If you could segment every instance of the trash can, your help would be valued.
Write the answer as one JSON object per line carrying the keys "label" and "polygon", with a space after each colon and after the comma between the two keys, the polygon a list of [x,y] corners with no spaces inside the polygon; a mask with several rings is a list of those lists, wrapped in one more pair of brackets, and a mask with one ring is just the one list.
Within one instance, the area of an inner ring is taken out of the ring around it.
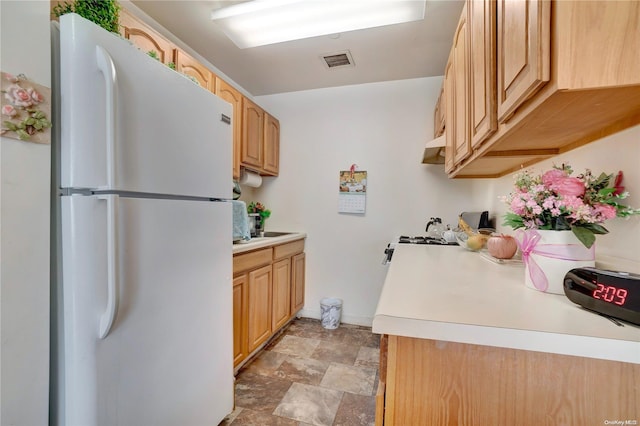
{"label": "trash can", "polygon": [[321,323],[324,329],[334,329],[338,328],[340,321],[342,306],[342,300],[337,298],[322,298],[320,302],[321,308]]}

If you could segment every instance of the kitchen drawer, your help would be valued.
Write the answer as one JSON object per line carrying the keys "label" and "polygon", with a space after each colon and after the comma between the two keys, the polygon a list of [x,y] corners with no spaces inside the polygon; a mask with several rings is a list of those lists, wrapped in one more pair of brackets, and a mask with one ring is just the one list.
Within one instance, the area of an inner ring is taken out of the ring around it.
{"label": "kitchen drawer", "polygon": [[304,239],[299,240],[295,241],[289,243],[278,245],[274,247],[274,260],[283,258],[288,257],[301,252],[304,251]]}
{"label": "kitchen drawer", "polygon": [[254,269],[272,262],[272,247],[262,249],[237,255],[233,257],[233,273],[235,274],[252,269]]}

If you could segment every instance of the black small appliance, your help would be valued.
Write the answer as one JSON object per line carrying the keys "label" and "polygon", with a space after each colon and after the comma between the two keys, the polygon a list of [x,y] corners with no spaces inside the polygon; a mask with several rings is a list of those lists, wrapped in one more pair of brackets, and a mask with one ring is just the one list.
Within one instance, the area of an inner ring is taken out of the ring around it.
{"label": "black small appliance", "polygon": [[589,310],[638,325],[640,325],[640,275],[627,272],[618,272],[587,267],[572,269],[566,274],[564,280],[564,291],[569,300]]}

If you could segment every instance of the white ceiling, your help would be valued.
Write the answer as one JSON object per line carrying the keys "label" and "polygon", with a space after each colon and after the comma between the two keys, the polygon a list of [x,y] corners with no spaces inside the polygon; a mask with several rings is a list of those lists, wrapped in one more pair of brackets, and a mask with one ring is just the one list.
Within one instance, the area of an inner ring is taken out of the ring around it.
{"label": "white ceiling", "polygon": [[[209,18],[211,10],[237,2],[229,1],[153,0],[132,0],[133,4],[139,8],[254,96],[355,84],[443,75],[444,69],[452,43],[453,34],[463,6],[464,0],[427,0],[426,5],[425,19],[421,21],[342,33],[338,35],[317,37],[247,49],[239,49]],[[356,66],[327,69],[321,55],[349,49]]]}

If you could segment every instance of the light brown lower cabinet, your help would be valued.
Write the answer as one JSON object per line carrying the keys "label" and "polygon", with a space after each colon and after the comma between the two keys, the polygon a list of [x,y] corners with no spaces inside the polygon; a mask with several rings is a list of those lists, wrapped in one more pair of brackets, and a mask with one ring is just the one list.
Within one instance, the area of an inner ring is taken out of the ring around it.
{"label": "light brown lower cabinet", "polygon": [[291,278],[291,258],[286,258],[273,263],[273,293],[272,306],[273,310],[272,315],[272,328],[275,330],[281,327],[289,320],[290,316]]}
{"label": "light brown lower cabinet", "polygon": [[238,369],[273,336],[297,314],[304,304],[305,266],[304,239],[238,254],[233,257],[234,278],[233,283],[233,314],[234,368]]}
{"label": "light brown lower cabinet", "polygon": [[248,290],[247,275],[243,274],[233,278],[233,353],[234,365],[236,365],[248,355],[247,325],[244,319],[247,317],[248,295]]}
{"label": "light brown lower cabinet", "polygon": [[[394,336],[388,338],[388,347],[381,356],[380,380],[384,394],[376,397],[376,401],[383,401],[384,407],[377,406],[376,424],[400,425],[600,425],[610,421],[621,420],[640,421],[640,365],[628,363],[539,352]],[[381,366],[384,359],[386,367]]]}
{"label": "light brown lower cabinet", "polygon": [[305,271],[306,261],[305,252],[292,256],[292,271],[291,294],[291,312],[293,316],[303,307],[304,303],[305,281]]}
{"label": "light brown lower cabinet", "polygon": [[270,337],[272,329],[271,325],[272,309],[272,266],[268,265],[248,273],[248,342],[249,352],[251,352]]}

